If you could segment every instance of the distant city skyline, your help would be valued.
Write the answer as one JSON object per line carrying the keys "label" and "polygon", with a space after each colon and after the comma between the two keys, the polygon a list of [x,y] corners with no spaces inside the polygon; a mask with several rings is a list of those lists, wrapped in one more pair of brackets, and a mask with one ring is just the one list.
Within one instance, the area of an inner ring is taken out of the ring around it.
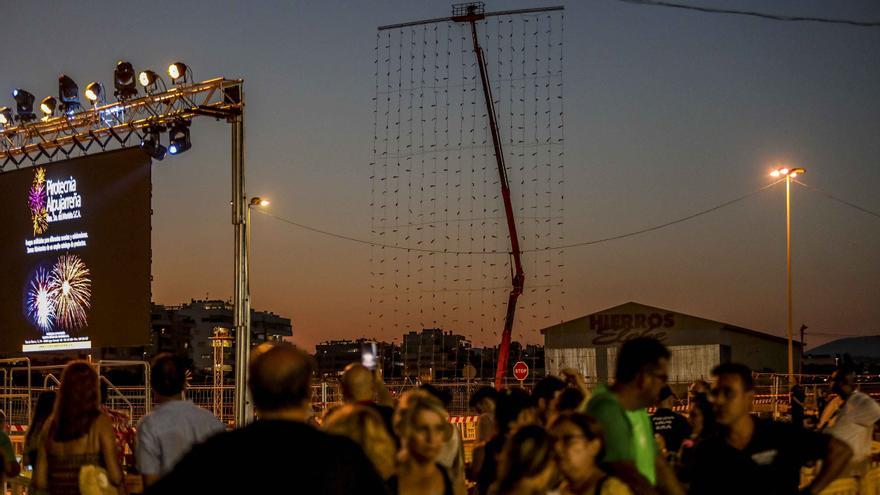
{"label": "distant city skyline", "polygon": [[[489,10],[565,4],[565,244],[608,237],[681,218],[769,185],[771,168],[781,163],[805,167],[804,183],[874,212],[880,211],[880,139],[880,29],[705,14],[604,0],[486,2]],[[178,2],[159,0],[148,5],[98,1],[85,10],[82,5],[41,0],[16,4],[3,11],[7,37],[18,47],[0,52],[0,106],[12,106],[11,88],[26,88],[38,98],[57,93],[57,75],[67,73],[83,88],[94,79],[111,86],[112,69],[119,58],[159,72],[176,59],[189,64],[197,80],[220,76],[245,78],[248,193],[270,198],[272,215],[361,239],[370,239],[370,170],[376,26],[450,14],[449,4],[424,1],[362,5],[344,2],[304,3]],[[786,331],[784,192],[778,185],[737,204],[690,221],[636,237],[565,250],[564,290],[554,324],[632,300],[779,335]],[[232,231],[229,208],[229,128],[208,120],[192,125],[192,150],[153,164],[152,298],[158,304],[175,304],[204,295],[225,300],[232,296]],[[319,341],[362,337],[369,324],[370,247],[299,229],[266,216],[254,214],[251,282],[252,306],[291,318],[295,342],[311,351]],[[880,334],[880,219],[831,200],[818,191],[793,187],[794,329],[808,325],[808,349],[838,336]],[[743,0],[736,7],[782,14],[868,20],[880,20],[880,4],[869,0],[848,2]],[[540,342],[539,325],[524,322],[514,327],[513,338],[526,344]],[[477,346],[497,345],[500,326],[467,337]],[[367,337],[390,341],[399,337],[386,327]],[[692,4],[722,6],[721,0],[693,0]]]}

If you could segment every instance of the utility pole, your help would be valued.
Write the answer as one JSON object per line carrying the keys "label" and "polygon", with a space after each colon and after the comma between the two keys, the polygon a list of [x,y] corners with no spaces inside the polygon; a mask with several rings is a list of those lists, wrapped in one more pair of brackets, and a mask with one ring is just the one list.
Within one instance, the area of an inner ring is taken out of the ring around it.
{"label": "utility pole", "polygon": [[787,330],[788,352],[788,385],[790,390],[794,380],[793,351],[793,331],[792,327],[793,315],[792,272],[792,248],[791,225],[791,198],[790,187],[792,179],[805,172],[805,168],[792,168],[784,167],[774,170],[770,175],[775,178],[782,176],[786,183],[786,253],[787,275]]}
{"label": "utility pole", "polygon": [[805,346],[806,348],[805,339],[805,332],[808,327],[803,323],[800,329],[800,335],[801,349],[799,365],[799,374],[803,374],[803,364],[805,353]]}

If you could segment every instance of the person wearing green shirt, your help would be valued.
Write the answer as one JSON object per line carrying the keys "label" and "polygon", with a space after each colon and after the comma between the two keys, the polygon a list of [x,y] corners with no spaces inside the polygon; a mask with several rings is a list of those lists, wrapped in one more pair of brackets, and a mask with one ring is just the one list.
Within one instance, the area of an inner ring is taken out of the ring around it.
{"label": "person wearing green shirt", "polygon": [[680,494],[684,493],[673,472],[661,455],[654,439],[652,426],[646,408],[655,403],[668,379],[670,353],[662,343],[653,338],[641,337],[626,341],[619,349],[614,384],[609,387],[599,385],[587,406],[587,413],[600,422],[605,436],[603,464],[611,473],[627,483],[635,494]]}

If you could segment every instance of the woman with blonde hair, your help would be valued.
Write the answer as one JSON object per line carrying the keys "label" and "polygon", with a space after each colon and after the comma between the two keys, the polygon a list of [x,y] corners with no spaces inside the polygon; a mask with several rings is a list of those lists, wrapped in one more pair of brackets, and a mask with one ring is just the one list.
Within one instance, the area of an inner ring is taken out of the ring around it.
{"label": "woman with blonde hair", "polygon": [[49,495],[79,495],[82,487],[98,486],[102,493],[118,493],[123,480],[123,474],[118,460],[116,438],[110,418],[101,412],[99,377],[94,368],[86,361],[73,361],[65,367],[58,392],[53,413],[46,425],[45,439],[38,448],[37,461],[32,484],[36,490],[48,491]]}
{"label": "woman with blonde hair", "polygon": [[448,422],[449,415],[439,399],[422,390],[411,390],[402,395],[394,416],[394,428],[401,441],[400,461],[396,472],[388,481],[389,492],[393,495],[464,495],[465,491],[464,481],[451,475],[437,460],[446,442],[452,435],[451,426]]}
{"label": "woman with blonde hair", "polygon": [[378,412],[364,405],[348,404],[333,412],[325,421],[323,427],[327,432],[347,437],[359,445],[363,450],[383,479],[388,479],[395,473],[395,467],[396,445]]}

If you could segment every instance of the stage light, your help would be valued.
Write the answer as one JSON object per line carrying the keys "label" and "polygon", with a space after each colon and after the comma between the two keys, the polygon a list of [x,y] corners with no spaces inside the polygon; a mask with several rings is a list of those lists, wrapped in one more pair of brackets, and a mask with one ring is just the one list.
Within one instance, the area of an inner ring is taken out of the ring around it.
{"label": "stage light", "polygon": [[145,92],[149,94],[156,89],[157,83],[160,77],[154,71],[150,70],[145,70],[139,73],[139,81],[141,85],[145,88]]}
{"label": "stage light", "polygon": [[32,94],[22,89],[15,89],[13,92],[13,96],[16,102],[16,111],[18,119],[23,122],[33,121],[36,117],[33,106],[35,98]]}
{"label": "stage light", "polygon": [[41,103],[40,108],[43,113],[45,118],[51,117],[54,113],[57,106],[57,101],[54,97],[50,96],[43,99]]}
{"label": "stage light", "polygon": [[115,95],[120,101],[124,101],[132,97],[137,95],[137,91],[135,77],[135,72],[131,63],[124,61],[119,61],[114,71],[114,79]]}
{"label": "stage light", "polygon": [[72,113],[80,109],[79,91],[78,86],[69,76],[63,74],[58,78],[59,95],[59,99],[61,103],[60,108],[63,113]]}
{"label": "stage light", "polygon": [[178,78],[183,80],[179,82],[186,82],[186,76],[187,66],[180,62],[175,62],[170,65],[168,69],[168,73],[171,78],[173,83],[178,83]]}
{"label": "stage light", "polygon": [[160,126],[150,126],[145,129],[146,133],[140,144],[141,148],[150,156],[160,161],[164,159],[167,151],[167,148],[160,143],[161,131],[164,131],[164,127]]}
{"label": "stage light", "polygon": [[8,125],[12,124],[13,120],[13,115],[11,109],[7,107],[0,107],[0,125],[8,126]]}
{"label": "stage light", "polygon": [[172,126],[169,132],[169,142],[168,151],[170,154],[175,155],[185,152],[191,148],[190,132],[189,127],[189,122],[183,121],[177,121]]}
{"label": "stage light", "polygon": [[100,83],[96,82],[92,82],[86,87],[85,94],[86,98],[95,106],[99,101],[99,100],[103,100],[103,89]]}

